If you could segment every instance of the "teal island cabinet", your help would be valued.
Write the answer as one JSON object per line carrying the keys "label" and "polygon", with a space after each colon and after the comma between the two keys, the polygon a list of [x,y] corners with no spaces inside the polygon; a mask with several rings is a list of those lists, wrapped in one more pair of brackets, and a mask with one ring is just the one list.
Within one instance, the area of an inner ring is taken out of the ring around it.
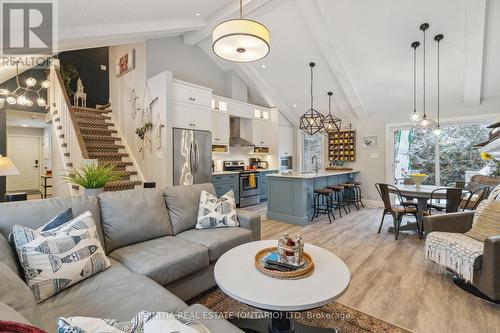
{"label": "teal island cabinet", "polygon": [[305,225],[310,222],[313,212],[313,190],[319,188],[324,188],[329,185],[333,185],[351,182],[355,181],[356,176],[359,171],[351,171],[326,172],[310,173],[288,173],[271,174],[267,175],[268,191],[267,218],[270,219],[300,225]]}
{"label": "teal island cabinet", "polygon": [[279,172],[278,170],[266,170],[260,172],[259,177],[260,196],[260,200],[263,201],[267,200],[268,196],[268,183],[267,176],[271,174],[275,174]]}

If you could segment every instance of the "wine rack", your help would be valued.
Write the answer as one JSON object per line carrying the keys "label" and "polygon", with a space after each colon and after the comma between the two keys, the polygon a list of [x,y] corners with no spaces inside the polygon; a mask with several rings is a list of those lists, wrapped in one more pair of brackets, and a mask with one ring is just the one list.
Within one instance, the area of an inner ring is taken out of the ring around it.
{"label": "wine rack", "polygon": [[356,157],[356,132],[351,130],[347,131],[342,131],[334,133],[329,134],[329,162],[341,161],[346,162],[355,161]]}

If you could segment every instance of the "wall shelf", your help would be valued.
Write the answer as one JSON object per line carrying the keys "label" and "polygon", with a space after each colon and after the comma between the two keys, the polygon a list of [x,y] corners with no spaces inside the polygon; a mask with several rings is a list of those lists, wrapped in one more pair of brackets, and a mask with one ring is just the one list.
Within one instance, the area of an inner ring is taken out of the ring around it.
{"label": "wall shelf", "polygon": [[350,131],[342,131],[329,134],[328,143],[328,158],[330,162],[339,161],[343,161],[347,162],[356,160],[356,131],[348,130]]}

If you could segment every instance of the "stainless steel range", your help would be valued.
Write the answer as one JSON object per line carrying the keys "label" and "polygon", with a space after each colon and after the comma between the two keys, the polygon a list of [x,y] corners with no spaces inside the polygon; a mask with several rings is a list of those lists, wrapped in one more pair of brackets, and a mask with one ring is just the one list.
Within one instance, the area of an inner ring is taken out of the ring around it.
{"label": "stainless steel range", "polygon": [[245,162],[241,160],[237,161],[224,161],[224,171],[239,171],[239,181],[240,207],[245,207],[258,204],[260,203],[259,170],[245,170]]}

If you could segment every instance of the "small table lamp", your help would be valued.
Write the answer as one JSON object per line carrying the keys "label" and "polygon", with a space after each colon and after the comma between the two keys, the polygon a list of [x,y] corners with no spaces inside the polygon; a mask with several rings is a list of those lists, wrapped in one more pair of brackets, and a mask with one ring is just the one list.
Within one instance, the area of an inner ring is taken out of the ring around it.
{"label": "small table lamp", "polygon": [[0,176],[20,175],[20,173],[10,158],[0,155]]}

